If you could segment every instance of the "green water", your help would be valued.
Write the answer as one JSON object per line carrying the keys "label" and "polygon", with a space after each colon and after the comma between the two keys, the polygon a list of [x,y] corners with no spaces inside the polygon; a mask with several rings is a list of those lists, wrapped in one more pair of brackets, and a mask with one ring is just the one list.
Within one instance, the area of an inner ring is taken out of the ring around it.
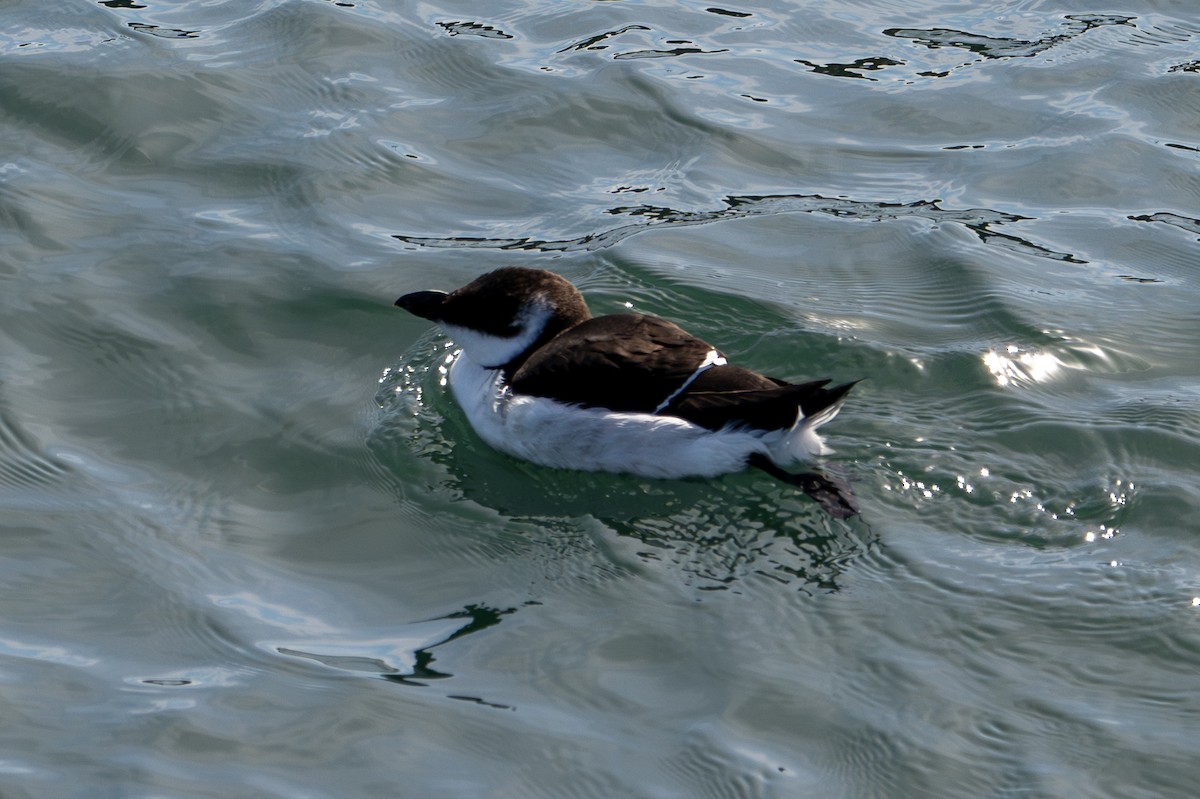
{"label": "green water", "polygon": [[[1100,11],[1073,3],[833,2],[735,6],[635,3],[408,4],[379,2],[9,3],[0,8],[0,632],[0,797],[234,797],[1192,797],[1200,721],[1200,277],[1200,12],[1178,2],[1127,2]],[[864,379],[826,436],[863,506],[861,519],[835,522],[790,488],[750,472],[712,481],[669,481],[547,470],[498,455],[475,437],[443,385],[450,342],[391,303],[409,290],[453,287],[505,263],[549,267],[578,283],[596,314],[632,309],[672,318],[747,366],[785,378]]]}

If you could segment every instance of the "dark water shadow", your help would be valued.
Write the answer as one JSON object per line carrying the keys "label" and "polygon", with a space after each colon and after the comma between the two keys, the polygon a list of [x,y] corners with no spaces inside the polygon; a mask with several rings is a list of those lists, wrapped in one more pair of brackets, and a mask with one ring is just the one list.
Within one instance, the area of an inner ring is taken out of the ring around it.
{"label": "dark water shadow", "polygon": [[[742,592],[746,582],[767,580],[807,594],[836,591],[848,566],[874,544],[869,515],[848,520],[833,519],[799,489],[754,470],[713,479],[654,480],[635,476],[551,469],[517,460],[488,447],[473,431],[441,383],[446,351],[432,334],[413,347],[405,362],[386,371],[375,399],[382,413],[367,442],[381,469],[401,479],[415,457],[434,466],[436,485],[420,500],[453,514],[453,506],[466,501],[502,514],[503,536],[513,541],[509,547],[491,550],[493,557],[541,560],[546,579],[562,579],[565,574],[589,582],[624,578],[644,568],[677,575],[665,578],[700,591]],[[854,482],[853,466],[834,462],[820,466]]]}

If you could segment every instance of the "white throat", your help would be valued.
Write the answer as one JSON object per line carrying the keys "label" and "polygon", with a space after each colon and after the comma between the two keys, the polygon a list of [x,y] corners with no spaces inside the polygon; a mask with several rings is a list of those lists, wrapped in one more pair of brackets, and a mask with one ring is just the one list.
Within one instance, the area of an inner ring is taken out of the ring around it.
{"label": "white throat", "polygon": [[464,326],[442,323],[441,326],[454,343],[461,347],[473,362],[487,369],[499,368],[523,353],[541,336],[554,312],[553,306],[539,298],[526,305],[517,319],[518,332],[508,337],[490,334]]}

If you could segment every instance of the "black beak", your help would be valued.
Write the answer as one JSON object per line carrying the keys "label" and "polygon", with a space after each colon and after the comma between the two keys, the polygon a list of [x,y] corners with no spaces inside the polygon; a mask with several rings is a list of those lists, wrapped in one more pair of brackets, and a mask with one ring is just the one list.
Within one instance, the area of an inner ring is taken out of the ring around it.
{"label": "black beak", "polygon": [[420,291],[404,295],[395,301],[395,305],[421,318],[436,321],[440,318],[440,310],[448,294],[440,291]]}

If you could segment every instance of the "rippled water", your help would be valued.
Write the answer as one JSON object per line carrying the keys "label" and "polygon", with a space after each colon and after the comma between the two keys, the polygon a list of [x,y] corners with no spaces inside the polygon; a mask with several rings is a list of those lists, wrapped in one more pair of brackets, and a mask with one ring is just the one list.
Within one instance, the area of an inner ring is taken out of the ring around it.
{"label": "rippled water", "polygon": [[[1200,11],[1180,2],[834,2],[731,6],[638,2],[405,4],[311,0],[188,3],[9,0],[0,10],[0,568],[6,596],[0,627],[0,792],[3,796],[1036,797],[1187,797],[1195,793],[1200,701],[1200,357]],[[497,455],[475,438],[442,386],[449,342],[390,303],[408,290],[449,287],[511,262],[551,268],[579,283],[597,314],[631,307],[676,319],[746,365],[784,377],[866,378],[830,430],[831,464],[854,482],[864,516],[838,523],[782,484],[748,473],[714,481],[665,481],[545,470]]]}

